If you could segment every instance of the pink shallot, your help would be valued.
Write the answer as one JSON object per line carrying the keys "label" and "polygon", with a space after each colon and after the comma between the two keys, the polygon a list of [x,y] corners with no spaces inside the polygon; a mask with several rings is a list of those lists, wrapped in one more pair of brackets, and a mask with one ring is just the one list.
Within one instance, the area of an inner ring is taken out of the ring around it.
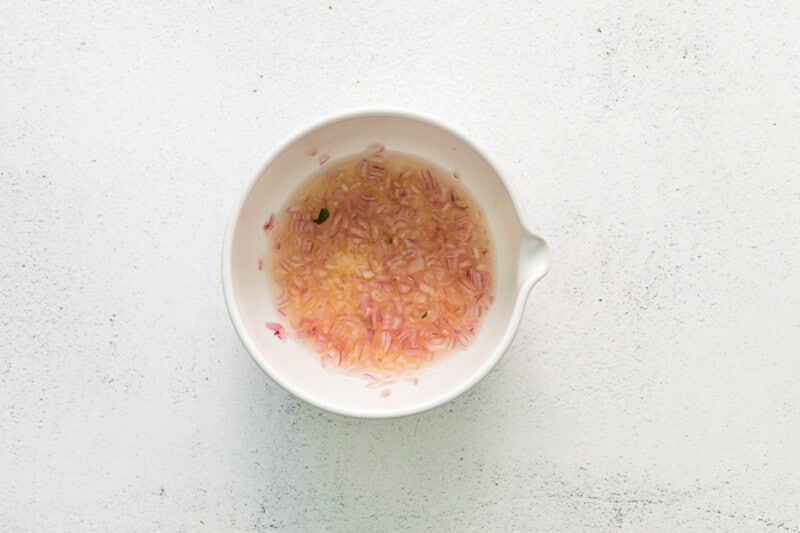
{"label": "pink shallot", "polygon": [[271,322],[266,322],[266,328],[272,330],[274,336],[280,340],[285,342],[286,339],[284,327],[279,323]]}
{"label": "pink shallot", "polygon": [[[458,172],[447,173],[423,161],[386,151],[378,142],[356,157],[338,161],[319,173],[289,203],[280,217],[274,237],[271,264],[278,312],[287,318],[296,338],[317,348],[322,364],[367,377],[370,387],[380,388],[446,354],[471,344],[482,320],[494,300],[493,259],[482,212],[450,176],[458,178]],[[277,337],[285,340],[284,327],[276,323],[267,323]],[[327,154],[320,155],[320,164],[327,162]],[[385,387],[381,395],[391,392]]]}

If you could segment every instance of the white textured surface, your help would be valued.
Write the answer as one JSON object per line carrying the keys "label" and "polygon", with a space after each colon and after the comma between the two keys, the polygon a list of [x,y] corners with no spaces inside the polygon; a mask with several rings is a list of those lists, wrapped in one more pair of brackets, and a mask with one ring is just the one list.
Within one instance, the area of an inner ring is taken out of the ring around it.
{"label": "white textured surface", "polygon": [[[0,0],[0,506],[0,531],[426,530],[606,530],[800,531],[800,33],[800,3],[787,1],[728,6],[601,1],[589,7],[560,2],[473,9],[463,2],[397,2],[379,9],[353,2],[243,2],[193,5],[188,2],[28,2]],[[528,223],[551,240],[555,265],[529,301],[520,331],[502,364],[473,391],[439,410],[408,419],[368,422],[331,416],[290,398],[266,378],[244,352],[227,318],[218,281],[222,230],[234,198],[275,143],[313,119],[344,108],[381,104],[404,106],[438,115],[471,133],[501,163],[522,198]]]}

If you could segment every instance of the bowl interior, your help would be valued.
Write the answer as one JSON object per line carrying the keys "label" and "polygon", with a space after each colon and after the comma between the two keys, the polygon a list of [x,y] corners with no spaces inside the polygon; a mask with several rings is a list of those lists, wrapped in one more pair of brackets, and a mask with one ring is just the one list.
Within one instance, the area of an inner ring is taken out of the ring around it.
{"label": "bowl interior", "polygon": [[[386,113],[355,115],[328,122],[296,138],[278,152],[261,172],[232,220],[227,234],[223,273],[228,306],[234,323],[245,345],[257,363],[279,384],[290,392],[324,409],[343,414],[368,417],[398,416],[422,411],[445,402],[468,389],[489,371],[502,355],[513,337],[530,284],[519,272],[520,246],[527,236],[508,191],[494,168],[473,148],[454,132],[423,119]],[[269,242],[262,228],[272,213],[278,213],[297,187],[319,169],[319,156],[328,154],[331,160],[362,152],[369,144],[382,142],[388,150],[408,153],[426,159],[447,170],[456,171],[463,186],[485,213],[495,256],[495,301],[483,321],[478,334],[470,348],[456,353],[417,373],[417,385],[406,379],[387,386],[392,391],[388,397],[380,397],[381,388],[368,388],[363,380],[322,368],[319,357],[307,346],[290,338],[283,343],[264,326],[267,321],[287,323],[275,310],[268,282]],[[264,259],[264,272],[258,269],[259,259]],[[318,150],[315,157],[307,155],[312,148]]]}

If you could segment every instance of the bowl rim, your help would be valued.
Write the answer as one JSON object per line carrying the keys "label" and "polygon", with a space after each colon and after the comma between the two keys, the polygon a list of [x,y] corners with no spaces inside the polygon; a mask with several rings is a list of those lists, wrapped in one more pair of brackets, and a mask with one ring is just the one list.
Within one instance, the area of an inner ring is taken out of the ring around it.
{"label": "bowl rim", "polygon": [[235,301],[231,264],[234,236],[238,220],[245,203],[258,181],[271,164],[282,154],[311,133],[341,121],[371,117],[385,117],[415,120],[437,128],[460,140],[477,153],[492,169],[507,191],[523,236],[538,239],[547,245],[542,238],[528,228],[522,216],[516,193],[505,178],[497,163],[472,139],[447,122],[430,114],[397,107],[361,107],[330,114],[296,130],[270,152],[242,190],[229,215],[223,239],[221,274],[224,297],[229,316],[237,334],[250,356],[263,372],[288,393],[316,407],[331,413],[358,418],[373,419],[397,418],[422,413],[450,402],[470,390],[492,370],[507,351],[510,344],[518,329],[525,303],[534,285],[548,272],[550,264],[549,259],[541,275],[521,285],[517,292],[510,320],[511,328],[507,328],[490,357],[466,380],[425,402],[378,411],[345,407],[316,398],[265,366],[258,355],[260,351],[246,332],[241,315]]}

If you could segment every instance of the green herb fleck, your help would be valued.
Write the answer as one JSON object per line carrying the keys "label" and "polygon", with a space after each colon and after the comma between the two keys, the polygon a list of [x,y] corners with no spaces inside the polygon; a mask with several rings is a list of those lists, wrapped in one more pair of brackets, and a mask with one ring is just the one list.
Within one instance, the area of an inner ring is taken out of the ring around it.
{"label": "green herb fleck", "polygon": [[385,243],[388,244],[392,244],[393,240],[393,238],[392,237],[388,237],[385,239]]}
{"label": "green herb fleck", "polygon": [[420,317],[423,319],[427,317],[428,316],[428,312],[427,311]]}
{"label": "green herb fleck", "polygon": [[312,221],[318,225],[324,223],[329,217],[329,212],[326,208],[322,208],[319,213],[318,218]]}

